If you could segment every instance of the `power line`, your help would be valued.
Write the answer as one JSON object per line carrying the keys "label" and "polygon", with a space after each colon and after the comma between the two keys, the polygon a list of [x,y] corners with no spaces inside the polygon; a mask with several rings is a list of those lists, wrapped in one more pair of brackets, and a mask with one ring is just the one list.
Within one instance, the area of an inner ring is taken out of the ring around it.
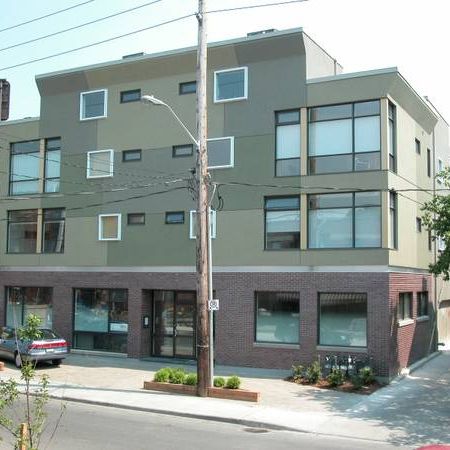
{"label": "power line", "polygon": [[2,32],[22,26],[31,23],[41,20],[45,18],[53,16],[61,13],[95,1],[96,0],[89,0],[84,2],[83,2],[64,9],[58,10],[48,14],[32,19],[13,25],[2,29],[0,29],[0,32]]}
{"label": "power line", "polygon": [[163,0],[153,0],[153,1],[125,10],[106,16],[87,22],[49,34],[15,44],[2,48],[0,48],[0,52],[42,40],[51,37],[55,36],[96,23],[118,16],[122,15],[135,10],[161,2]]}
{"label": "power line", "polygon": [[304,2],[309,0],[287,0],[289,1],[284,1],[265,4],[253,5],[238,7],[221,9],[206,11],[205,14],[216,13],[234,11],[250,9],[265,7],[275,6],[279,6],[288,4],[299,3]]}
{"label": "power line", "polygon": [[82,46],[68,50],[27,61],[21,63],[6,67],[0,68],[0,70],[6,70],[19,67],[37,62],[42,61],[67,54],[99,45],[116,40],[121,38],[126,37],[140,33],[148,30],[157,28],[162,26],[180,21],[194,16],[196,14],[192,13],[187,15],[182,16],[172,19],[147,27],[123,34]]}

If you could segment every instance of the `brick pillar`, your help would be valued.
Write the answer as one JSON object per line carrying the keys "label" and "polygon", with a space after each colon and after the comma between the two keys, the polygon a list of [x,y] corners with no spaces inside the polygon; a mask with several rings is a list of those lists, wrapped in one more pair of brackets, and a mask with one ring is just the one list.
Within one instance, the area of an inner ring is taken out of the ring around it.
{"label": "brick pillar", "polygon": [[6,295],[6,287],[2,285],[0,287],[0,326],[4,326],[5,325],[6,313],[6,300],[7,302]]}
{"label": "brick pillar", "polygon": [[62,286],[54,286],[52,298],[53,306],[53,329],[70,342],[71,346],[73,346],[73,292],[70,287]]}
{"label": "brick pillar", "polygon": [[138,288],[130,288],[128,291],[128,345],[127,352],[129,357],[135,358],[139,358],[141,354],[142,337],[144,330],[142,324],[142,299],[143,297],[142,290]]}

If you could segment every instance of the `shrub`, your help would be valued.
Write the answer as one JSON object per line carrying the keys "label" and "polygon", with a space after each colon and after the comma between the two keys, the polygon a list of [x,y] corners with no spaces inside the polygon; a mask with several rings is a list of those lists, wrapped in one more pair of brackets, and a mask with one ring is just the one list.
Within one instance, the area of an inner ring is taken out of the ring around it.
{"label": "shrub", "polygon": [[336,367],[335,367],[333,368],[332,368],[330,373],[327,378],[327,379],[330,384],[330,386],[335,387],[342,385],[344,381],[344,375],[340,369]]}
{"label": "shrub", "polygon": [[184,383],[185,385],[196,386],[197,384],[197,374],[195,373],[190,373],[185,376]]}
{"label": "shrub", "polygon": [[239,389],[241,382],[240,378],[237,376],[232,376],[227,380],[226,384],[226,388],[231,389]]}
{"label": "shrub", "polygon": [[225,378],[221,377],[215,377],[213,381],[214,387],[222,388],[224,387],[226,383]]}
{"label": "shrub", "polygon": [[308,366],[305,372],[305,376],[304,376],[308,383],[313,384],[317,383],[321,377],[321,369],[320,364],[318,361],[314,361],[310,366]]}
{"label": "shrub", "polygon": [[361,377],[358,375],[354,375],[353,377],[352,375],[351,381],[353,385],[354,388],[357,389],[357,390],[362,388],[363,384]]}
{"label": "shrub", "polygon": [[174,384],[183,384],[186,377],[186,373],[184,369],[180,368],[176,368],[171,371],[171,374],[169,378],[169,383]]}
{"label": "shrub", "polygon": [[169,380],[172,374],[172,369],[170,368],[160,368],[154,375],[154,379],[152,379],[156,382],[169,382]]}
{"label": "shrub", "polygon": [[292,365],[291,369],[292,371],[292,377],[294,381],[298,381],[302,379],[304,377],[305,369],[303,365]]}
{"label": "shrub", "polygon": [[361,368],[357,376],[361,379],[361,383],[366,386],[372,384],[375,380],[374,372],[373,371],[370,367],[366,366],[366,367]]}

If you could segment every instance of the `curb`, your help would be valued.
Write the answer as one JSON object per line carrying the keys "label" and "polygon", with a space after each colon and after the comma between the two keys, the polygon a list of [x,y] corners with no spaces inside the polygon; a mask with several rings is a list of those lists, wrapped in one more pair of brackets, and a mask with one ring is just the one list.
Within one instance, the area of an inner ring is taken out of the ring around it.
{"label": "curb", "polygon": [[403,369],[402,370],[399,376],[395,378],[393,381],[397,380],[397,378],[401,379],[411,374],[420,368],[433,359],[437,357],[442,354],[442,350],[438,350],[434,352],[416,362],[409,366]]}

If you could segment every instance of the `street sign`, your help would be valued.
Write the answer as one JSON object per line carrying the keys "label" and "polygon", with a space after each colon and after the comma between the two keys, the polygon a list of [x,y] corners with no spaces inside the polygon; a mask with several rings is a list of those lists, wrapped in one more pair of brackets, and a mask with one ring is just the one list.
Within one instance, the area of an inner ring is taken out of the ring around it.
{"label": "street sign", "polygon": [[219,309],[219,301],[218,299],[214,299],[212,300],[208,300],[208,310],[213,311],[218,311]]}

